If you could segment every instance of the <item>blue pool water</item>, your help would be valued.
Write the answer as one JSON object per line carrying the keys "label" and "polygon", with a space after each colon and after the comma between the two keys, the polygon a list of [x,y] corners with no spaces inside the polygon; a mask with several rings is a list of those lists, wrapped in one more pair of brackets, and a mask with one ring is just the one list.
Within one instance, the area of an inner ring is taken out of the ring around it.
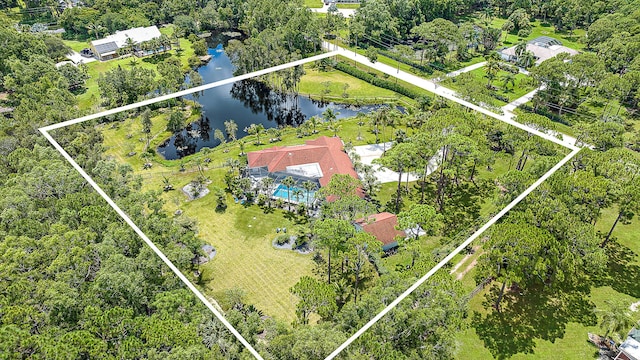
{"label": "blue pool water", "polygon": [[[296,186],[290,188],[291,194],[289,198],[288,196],[289,190],[286,185],[280,184],[276,190],[274,191],[273,196],[282,198],[282,199],[286,200],[290,199],[293,202],[308,203],[312,203],[315,198],[315,191],[308,191],[302,188],[294,187]],[[297,190],[301,190],[301,195],[297,198],[294,194]]]}

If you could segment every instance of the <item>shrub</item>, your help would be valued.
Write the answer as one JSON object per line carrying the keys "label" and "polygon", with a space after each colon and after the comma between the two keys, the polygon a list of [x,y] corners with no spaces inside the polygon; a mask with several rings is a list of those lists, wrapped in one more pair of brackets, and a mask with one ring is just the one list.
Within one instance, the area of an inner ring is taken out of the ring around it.
{"label": "shrub", "polygon": [[193,47],[195,55],[199,56],[203,56],[207,54],[207,45],[205,41],[201,39],[199,39],[193,43]]}
{"label": "shrub", "polygon": [[276,237],[275,241],[277,245],[282,246],[290,242],[290,236],[286,234],[281,234]]}

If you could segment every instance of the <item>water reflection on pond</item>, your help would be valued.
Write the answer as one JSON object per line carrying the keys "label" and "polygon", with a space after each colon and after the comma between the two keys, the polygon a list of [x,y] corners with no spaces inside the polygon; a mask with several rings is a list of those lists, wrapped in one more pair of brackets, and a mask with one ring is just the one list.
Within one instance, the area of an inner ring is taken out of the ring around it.
{"label": "water reflection on pond", "polygon": [[[253,124],[261,124],[266,128],[289,126],[298,126],[313,115],[320,116],[328,107],[339,112],[338,118],[355,116],[359,112],[369,112],[381,106],[366,106],[358,108],[351,106],[322,103],[305,97],[273,91],[264,84],[254,80],[245,80],[207,90],[200,95],[187,97],[202,104],[202,117],[165,141],[158,149],[159,153],[167,159],[178,159],[196,152],[205,147],[214,147],[220,143],[214,136],[214,130],[219,129],[225,133],[224,122],[231,119],[235,121],[238,127],[237,138],[248,135],[242,130]],[[198,70],[205,84],[233,77],[234,68],[222,45],[228,41],[228,37],[218,36],[211,39],[209,53],[212,57],[210,62]]]}

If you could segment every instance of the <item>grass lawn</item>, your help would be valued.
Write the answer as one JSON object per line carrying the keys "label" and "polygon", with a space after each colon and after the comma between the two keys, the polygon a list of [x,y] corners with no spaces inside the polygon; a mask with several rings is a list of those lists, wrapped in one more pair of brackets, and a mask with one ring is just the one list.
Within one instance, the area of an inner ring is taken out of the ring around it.
{"label": "grass lawn", "polygon": [[[510,73],[500,70],[491,84],[498,89],[493,91],[498,95],[508,98],[510,102],[515,100],[536,89],[532,84],[531,78],[526,75],[519,73],[514,75],[514,85],[508,83],[506,88],[502,77]],[[457,77],[448,78],[441,83],[444,86],[455,90],[459,92],[464,88],[470,86],[486,88],[488,81],[486,77],[486,69],[482,67],[466,73],[458,75]],[[490,97],[491,105],[500,107],[506,105],[507,103],[498,99]],[[474,84],[469,86],[469,83]]]}
{"label": "grass lawn", "polygon": [[[145,190],[156,190],[162,187],[163,177],[167,177],[177,190],[164,193],[163,197],[166,202],[165,208],[170,214],[179,209],[184,210],[184,215],[197,221],[199,237],[216,248],[217,254],[213,260],[203,266],[203,278],[207,283],[204,290],[216,299],[221,299],[225,290],[240,288],[244,290],[248,302],[254,304],[266,314],[287,322],[294,320],[297,300],[288,290],[304,275],[310,275],[314,264],[310,255],[303,255],[290,251],[272,249],[271,243],[276,235],[275,228],[280,227],[295,228],[294,221],[286,218],[285,214],[281,209],[267,215],[256,206],[246,208],[234,202],[230,195],[227,199],[228,207],[224,213],[215,213],[216,199],[212,194],[190,202],[180,189],[197,176],[197,171],[190,167],[184,173],[177,170],[180,161],[173,161],[175,166],[171,169],[156,162],[151,170],[140,170],[145,161],[140,156],[126,157],[127,152],[135,151],[140,154],[144,145],[139,118],[123,121],[116,128],[111,125],[103,126],[104,144],[107,149],[106,155],[131,165],[144,179],[143,186]],[[160,115],[152,119],[153,126],[152,133],[156,135],[152,147],[169,135],[164,129],[165,122]],[[223,176],[227,169],[211,169],[204,172],[212,181],[208,189],[224,188]],[[228,155],[218,150],[211,154],[216,164]],[[125,134],[133,134],[132,138],[127,140]]]}
{"label": "grass lawn", "polygon": [[[97,82],[99,75],[120,66],[127,69],[131,68],[131,63],[132,57],[123,58],[105,61],[95,61],[87,64],[89,78],[85,83],[86,91],[77,96],[79,109],[85,110],[97,107],[99,103],[100,96]],[[155,70],[157,67],[156,60],[160,60],[164,57],[173,56],[178,56],[185,71],[189,69],[187,60],[195,54],[191,43],[188,39],[180,38],[180,43],[181,52],[177,55],[178,52],[175,49],[168,52],[142,58],[137,58],[137,66],[140,67]],[[173,33],[173,26],[167,26],[160,29],[161,33],[168,35]],[[81,49],[87,46],[84,44]]]}
{"label": "grass lawn", "polygon": [[[391,103],[400,101],[404,104],[414,104],[413,100],[392,91],[375,86],[338,70],[322,71],[318,69],[314,69],[308,66],[305,70],[306,74],[302,77],[299,87],[300,94],[309,96],[315,99],[324,99],[335,100],[341,102],[372,103],[377,104],[391,102]],[[322,82],[330,82],[329,90],[329,94],[323,94],[325,87]],[[348,97],[343,97],[345,91]],[[349,86],[345,90],[345,85]]]}
{"label": "grass lawn", "polygon": [[304,4],[306,7],[313,8],[322,8],[323,6],[323,2],[320,0],[304,0]]}
{"label": "grass lawn", "polygon": [[73,50],[79,53],[82,49],[87,48],[90,46],[89,41],[85,41],[67,40],[63,40],[63,43],[68,46]]}
{"label": "grass lawn", "polygon": [[[532,25],[531,34],[524,40],[530,40],[542,36],[547,36],[555,38],[561,41],[563,45],[576,50],[582,50],[586,45],[580,41],[585,37],[586,31],[582,29],[578,29],[574,30],[573,35],[570,35],[568,31],[555,31],[555,29],[552,25],[545,26],[538,20],[529,23]],[[518,43],[519,37],[514,34],[508,34],[505,41],[504,32],[499,40],[503,41],[504,46],[510,47]],[[500,29],[507,20],[508,19],[496,18],[490,24],[492,27]]]}
{"label": "grass lawn", "polygon": [[336,3],[337,8],[342,9],[358,9],[360,6],[360,4],[358,3]]}
{"label": "grass lawn", "polygon": [[[493,86],[498,87],[497,93],[503,96],[508,97],[511,102],[521,97],[534,90],[535,86],[532,83],[532,78],[524,74],[520,73],[514,75],[515,86],[510,83],[506,84],[506,88],[504,82],[503,77],[508,74],[506,71],[499,71],[496,77],[492,82]],[[486,69],[483,67],[468,72],[476,79],[478,83],[486,84],[487,80],[486,75]]]}

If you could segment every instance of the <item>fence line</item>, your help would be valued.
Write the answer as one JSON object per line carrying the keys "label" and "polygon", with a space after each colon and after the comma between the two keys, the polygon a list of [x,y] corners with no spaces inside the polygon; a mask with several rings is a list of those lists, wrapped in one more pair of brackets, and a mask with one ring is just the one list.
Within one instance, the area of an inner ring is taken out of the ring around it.
{"label": "fence line", "polygon": [[485,279],[472,290],[467,296],[467,300],[471,299],[481,291],[489,284],[493,281],[493,277],[489,277]]}

